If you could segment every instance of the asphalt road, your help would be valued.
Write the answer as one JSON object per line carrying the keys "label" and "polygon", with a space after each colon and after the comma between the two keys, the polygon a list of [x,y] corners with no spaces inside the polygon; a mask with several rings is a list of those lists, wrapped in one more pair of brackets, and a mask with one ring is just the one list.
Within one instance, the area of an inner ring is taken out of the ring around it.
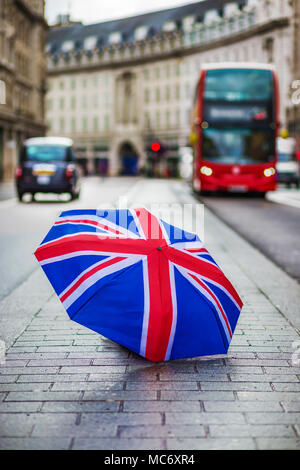
{"label": "asphalt road", "polygon": [[79,201],[69,201],[68,196],[45,195],[40,197],[38,201],[31,202],[30,197],[27,202],[19,203],[15,198],[11,198],[11,186],[3,189],[3,200],[8,193],[10,198],[0,202],[0,215],[1,219],[0,230],[0,245],[1,249],[0,262],[0,300],[7,295],[26,279],[39,266],[33,254],[40,243],[51,227],[55,219],[62,211],[79,208],[96,208],[100,206],[104,207],[111,204],[124,194],[130,191],[135,182],[130,178],[113,179],[109,180],[93,177],[83,181],[82,193]]}
{"label": "asphalt road", "polygon": [[[34,202],[20,203],[15,199],[10,199],[0,202],[0,214],[1,218],[0,235],[1,254],[0,259],[0,300],[11,292],[29,276],[38,266],[33,253],[50,228],[56,217],[64,210],[79,208],[92,208],[109,206],[130,195],[134,194],[134,198],[148,204],[152,202],[168,203],[172,197],[179,203],[184,203],[181,199],[181,188],[185,183],[177,181],[159,181],[155,192],[144,184],[143,180],[125,177],[104,179],[94,177],[84,180],[81,197],[78,201],[69,202],[67,196],[64,200],[55,196],[47,195]],[[270,202],[266,200],[256,199],[245,197],[201,197],[201,201],[219,217],[280,266],[293,277],[300,281],[300,209]]]}
{"label": "asphalt road", "polygon": [[290,275],[300,282],[300,208],[280,204],[263,199],[246,196],[228,195],[222,195],[218,196],[206,196],[197,198],[216,215],[221,219]]}

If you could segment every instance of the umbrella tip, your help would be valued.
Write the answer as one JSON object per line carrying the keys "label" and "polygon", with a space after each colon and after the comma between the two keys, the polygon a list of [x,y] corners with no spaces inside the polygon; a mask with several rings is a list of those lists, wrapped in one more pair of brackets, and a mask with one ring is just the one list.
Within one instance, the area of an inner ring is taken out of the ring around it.
{"label": "umbrella tip", "polygon": [[158,251],[162,251],[162,249],[159,245],[157,248]]}

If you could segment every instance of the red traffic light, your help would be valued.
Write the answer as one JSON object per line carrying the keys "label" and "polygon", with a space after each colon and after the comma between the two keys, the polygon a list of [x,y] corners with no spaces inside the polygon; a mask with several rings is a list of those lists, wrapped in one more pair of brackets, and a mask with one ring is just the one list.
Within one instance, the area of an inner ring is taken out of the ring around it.
{"label": "red traffic light", "polygon": [[151,147],[152,151],[157,152],[161,149],[161,145],[157,142],[153,142]]}

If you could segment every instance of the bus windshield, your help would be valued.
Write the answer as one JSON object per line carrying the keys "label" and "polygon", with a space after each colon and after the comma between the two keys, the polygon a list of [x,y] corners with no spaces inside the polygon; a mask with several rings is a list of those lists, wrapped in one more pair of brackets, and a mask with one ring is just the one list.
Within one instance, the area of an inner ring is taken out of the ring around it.
{"label": "bus windshield", "polygon": [[203,160],[206,160],[225,164],[260,163],[267,162],[275,160],[274,138],[271,131],[267,130],[243,129],[208,128],[203,131]]}
{"label": "bus windshield", "polygon": [[67,152],[67,147],[60,145],[29,145],[25,147],[25,159],[29,161],[46,162],[60,161],[61,162],[66,160]]}
{"label": "bus windshield", "polygon": [[272,99],[273,93],[273,78],[271,70],[245,69],[216,69],[214,70],[207,70],[206,74],[204,98],[208,100],[218,100],[234,102],[245,101],[264,101]]}

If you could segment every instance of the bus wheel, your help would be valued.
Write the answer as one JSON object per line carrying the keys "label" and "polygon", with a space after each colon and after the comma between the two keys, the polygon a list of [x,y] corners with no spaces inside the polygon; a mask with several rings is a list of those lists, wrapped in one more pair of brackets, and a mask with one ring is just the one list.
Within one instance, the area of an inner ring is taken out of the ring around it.
{"label": "bus wheel", "polygon": [[208,196],[212,194],[210,191],[201,190],[199,194],[202,196]]}

